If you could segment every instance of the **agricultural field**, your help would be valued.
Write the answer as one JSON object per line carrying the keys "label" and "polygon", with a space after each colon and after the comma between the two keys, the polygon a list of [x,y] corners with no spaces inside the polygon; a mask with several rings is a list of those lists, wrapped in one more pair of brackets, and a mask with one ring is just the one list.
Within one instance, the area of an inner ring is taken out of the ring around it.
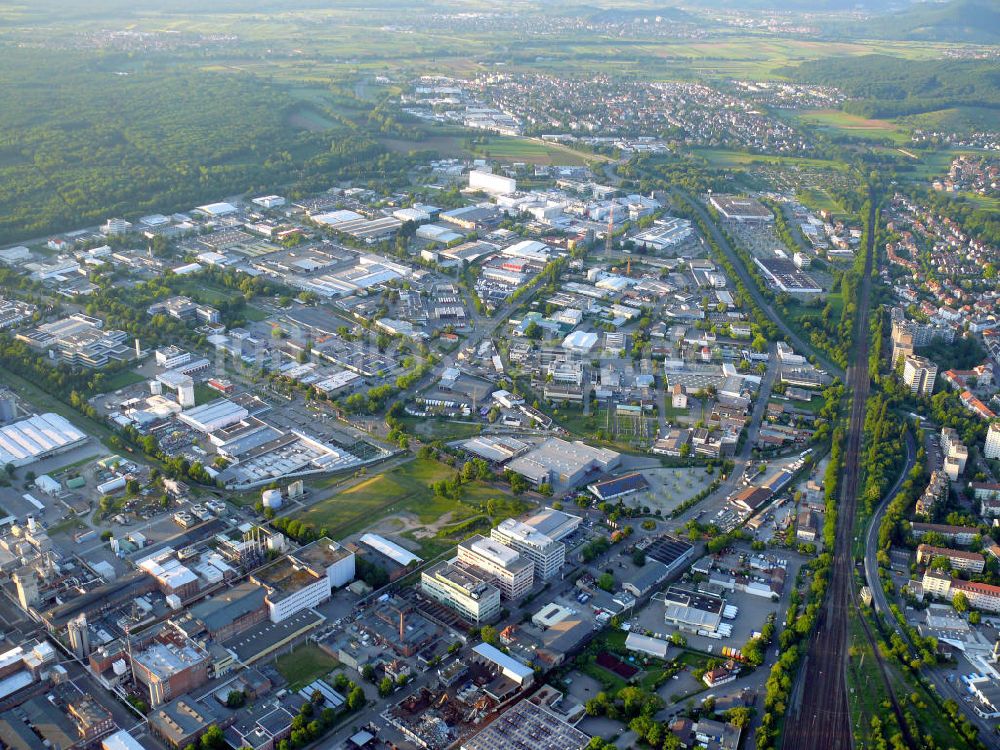
{"label": "agricultural field", "polygon": [[888,139],[896,143],[904,144],[910,141],[909,130],[889,120],[879,119],[869,119],[837,110],[808,110],[798,114],[796,119],[809,126],[817,128],[831,136],[846,136],[880,141]]}
{"label": "agricultural field", "polygon": [[823,168],[834,168],[838,166],[836,162],[830,160],[776,155],[753,154],[726,149],[708,148],[692,148],[692,153],[705,159],[709,166],[717,168],[730,168],[761,164]]}

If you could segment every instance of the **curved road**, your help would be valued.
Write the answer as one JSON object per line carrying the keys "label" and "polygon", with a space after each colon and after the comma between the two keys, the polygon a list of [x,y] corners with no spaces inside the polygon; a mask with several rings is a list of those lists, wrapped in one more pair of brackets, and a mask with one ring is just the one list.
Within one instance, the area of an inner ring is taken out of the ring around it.
{"label": "curved road", "polygon": [[895,484],[874,513],[866,534],[864,567],[867,583],[872,592],[874,608],[899,630],[899,624],[889,610],[889,604],[878,574],[878,564],[877,560],[879,527],[890,502],[895,498],[916,462],[916,443],[912,434],[908,429],[905,434],[906,462]]}

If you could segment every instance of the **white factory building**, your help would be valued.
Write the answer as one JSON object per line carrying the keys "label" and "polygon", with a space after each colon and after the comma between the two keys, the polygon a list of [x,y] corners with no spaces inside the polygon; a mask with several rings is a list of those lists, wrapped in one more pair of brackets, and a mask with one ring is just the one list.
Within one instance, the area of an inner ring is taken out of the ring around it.
{"label": "white factory building", "polygon": [[10,463],[17,467],[21,467],[42,459],[71,449],[87,440],[87,435],[73,425],[62,416],[52,413],[47,413],[32,416],[28,418],[0,428],[0,467]]}
{"label": "white factory building", "polygon": [[517,187],[515,179],[493,174],[489,172],[477,170],[472,170],[469,174],[469,188],[473,190],[479,190],[492,195],[499,195],[512,193],[516,191]]}
{"label": "white factory building", "polygon": [[556,438],[549,438],[533,450],[512,460],[506,467],[519,474],[536,486],[545,483],[556,483],[569,487],[575,486],[586,480],[592,474],[608,472],[620,464],[620,454],[610,449],[592,447],[580,442],[570,442]]}
{"label": "white factory building", "polygon": [[284,621],[302,610],[312,608],[330,599],[333,588],[339,588],[351,582],[355,575],[355,554],[338,543],[324,537],[302,548],[273,564],[253,574],[250,579],[267,589],[266,601],[271,621],[276,623]]}
{"label": "white factory building", "polygon": [[249,410],[227,399],[218,399],[180,414],[178,419],[194,429],[204,433],[210,433],[246,419],[249,415]]}

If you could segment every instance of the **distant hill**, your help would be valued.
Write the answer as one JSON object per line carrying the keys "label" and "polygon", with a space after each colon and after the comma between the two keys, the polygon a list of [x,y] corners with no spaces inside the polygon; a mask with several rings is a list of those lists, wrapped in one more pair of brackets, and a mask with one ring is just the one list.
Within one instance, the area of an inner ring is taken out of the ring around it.
{"label": "distant hill", "polygon": [[855,29],[858,36],[870,38],[987,44],[1000,44],[1000,6],[993,0],[954,0],[946,3],[923,3],[908,10],[875,18],[860,28]]}

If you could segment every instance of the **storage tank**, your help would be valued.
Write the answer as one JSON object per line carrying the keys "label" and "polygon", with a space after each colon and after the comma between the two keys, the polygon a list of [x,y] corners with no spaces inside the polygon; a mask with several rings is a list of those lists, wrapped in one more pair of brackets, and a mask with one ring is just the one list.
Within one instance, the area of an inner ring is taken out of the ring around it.
{"label": "storage tank", "polygon": [[283,500],[280,490],[274,489],[264,490],[262,497],[262,501],[265,508],[269,508],[273,510],[277,510],[281,507]]}

